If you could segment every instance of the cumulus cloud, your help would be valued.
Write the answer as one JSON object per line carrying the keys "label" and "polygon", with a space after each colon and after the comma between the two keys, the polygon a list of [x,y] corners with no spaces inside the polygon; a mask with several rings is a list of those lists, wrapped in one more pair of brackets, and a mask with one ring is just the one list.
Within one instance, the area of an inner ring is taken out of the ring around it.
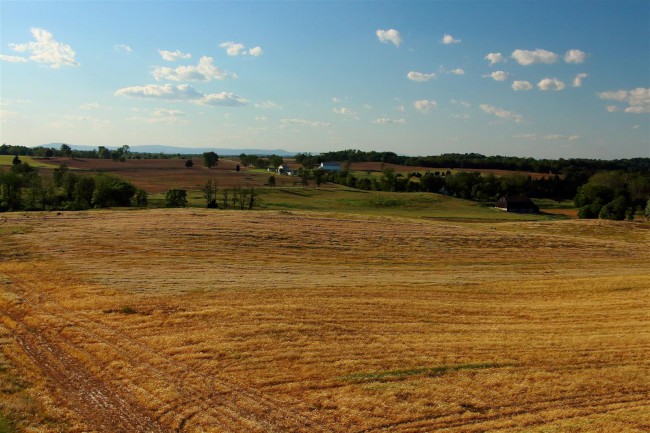
{"label": "cumulus cloud", "polygon": [[556,78],[545,78],[540,81],[537,85],[538,88],[543,91],[551,91],[549,90],[557,91],[561,91],[566,87],[565,83],[561,81]]}
{"label": "cumulus cloud", "polygon": [[[608,100],[612,100],[620,102],[627,102],[629,106],[624,109],[625,112],[638,114],[645,113],[650,113],[650,88],[637,88],[628,91],[626,90],[610,91],[602,92],[597,94],[600,99]],[[607,111],[619,111],[609,108],[615,106],[609,106]]]}
{"label": "cumulus cloud", "polygon": [[490,65],[491,66],[497,63],[499,63],[506,62],[507,58],[500,53],[489,53],[483,58],[489,61]]}
{"label": "cumulus cloud", "polygon": [[607,111],[611,113],[612,112],[616,112],[620,111],[620,108],[618,106],[612,105],[608,105],[610,106],[606,106]]}
{"label": "cumulus cloud", "polygon": [[316,127],[328,127],[332,125],[329,122],[315,121],[296,118],[287,118],[280,121],[283,126],[296,125],[300,125]]}
{"label": "cumulus cloud", "polygon": [[432,100],[418,100],[414,102],[414,107],[419,111],[423,113],[427,113],[431,109],[437,108],[437,104],[436,101]]}
{"label": "cumulus cloud", "polygon": [[496,71],[486,76],[490,77],[496,81],[505,81],[510,75],[509,73],[502,71]]}
{"label": "cumulus cloud", "polygon": [[512,89],[516,91],[523,91],[530,90],[533,88],[532,84],[528,81],[514,81],[512,85]]}
{"label": "cumulus cloud", "polygon": [[571,49],[566,52],[564,56],[564,61],[567,63],[571,63],[580,64],[584,62],[588,56],[588,54],[580,50],[576,49]]}
{"label": "cumulus cloud", "polygon": [[236,75],[223,70],[215,66],[211,57],[203,56],[199,61],[198,66],[180,66],[174,69],[167,67],[157,67],[152,74],[156,80],[183,81],[200,81],[223,80],[227,78],[236,78]]}
{"label": "cumulus cloud", "polygon": [[397,124],[401,125],[406,123],[406,120],[403,118],[396,119],[386,118],[379,118],[374,120],[373,119],[372,123],[377,124]]}
{"label": "cumulus cloud", "polygon": [[480,109],[486,113],[494,115],[502,119],[507,120],[511,120],[517,123],[521,123],[523,120],[522,116],[514,112],[505,110],[501,108],[498,108],[494,106],[486,104],[480,104]]}
{"label": "cumulus cloud", "polygon": [[412,81],[419,82],[426,82],[436,78],[436,74],[434,73],[424,73],[412,71],[407,74],[407,78]]}
{"label": "cumulus cloud", "polygon": [[183,53],[179,50],[171,51],[165,50],[161,50],[159,49],[158,51],[162,58],[167,61],[177,61],[183,59],[190,59],[192,55],[187,53]]}
{"label": "cumulus cloud", "polygon": [[233,93],[227,92],[223,92],[216,94],[210,94],[206,95],[201,99],[197,101],[197,104],[203,105],[218,106],[227,106],[231,107],[240,106],[246,105],[248,101],[238,96]]}
{"label": "cumulus cloud", "polygon": [[552,52],[546,50],[540,49],[532,50],[534,51],[517,49],[510,56],[521,65],[526,66],[538,63],[552,64],[558,61],[559,56]]}
{"label": "cumulus cloud", "polygon": [[455,39],[452,35],[448,34],[444,34],[443,38],[441,40],[442,43],[446,45],[454,44],[458,44],[462,42],[461,41],[460,39]]}
{"label": "cumulus cloud", "polygon": [[38,28],[32,28],[31,31],[35,41],[22,44],[16,44],[12,43],[8,46],[13,50],[19,52],[29,52],[32,54],[29,59],[36,62],[49,64],[53,68],[58,68],[62,66],[70,66],[75,67],[80,65],[75,59],[75,52],[70,46],[56,41],[53,37],[52,33],[46,30]]}
{"label": "cumulus cloud", "polygon": [[27,62],[27,59],[22,57],[16,56],[4,55],[0,55],[0,60],[3,61],[11,62],[12,63]]}
{"label": "cumulus cloud", "polygon": [[394,29],[384,30],[379,29],[375,32],[380,42],[385,43],[391,43],[398,47],[402,44],[402,40],[400,32]]}
{"label": "cumulus cloud", "polygon": [[587,77],[588,77],[588,74],[584,73],[580,73],[578,74],[577,74],[572,83],[573,87],[581,87],[582,85],[582,80]]}
{"label": "cumulus cloud", "polygon": [[246,100],[232,93],[223,92],[218,94],[210,94],[206,95],[200,92],[188,85],[184,84],[176,86],[169,84],[157,85],[135,86],[118,89],[115,93],[116,96],[125,96],[148,99],[156,99],[172,101],[186,101],[201,105],[224,106],[239,106],[246,105]]}
{"label": "cumulus cloud", "polygon": [[249,55],[256,57],[261,56],[263,53],[263,51],[261,47],[257,46],[250,49],[249,50]]}
{"label": "cumulus cloud", "polygon": [[256,57],[262,55],[263,51],[261,47],[257,46],[248,50],[243,43],[237,43],[230,41],[220,43],[219,47],[225,48],[228,56],[232,56],[249,55]]}

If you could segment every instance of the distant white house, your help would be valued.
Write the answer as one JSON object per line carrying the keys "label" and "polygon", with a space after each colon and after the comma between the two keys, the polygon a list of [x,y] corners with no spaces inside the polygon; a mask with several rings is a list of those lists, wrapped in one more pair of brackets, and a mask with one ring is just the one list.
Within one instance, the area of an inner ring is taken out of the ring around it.
{"label": "distant white house", "polygon": [[341,170],[340,163],[341,162],[321,162],[320,166],[318,168],[325,171],[332,171],[337,172]]}
{"label": "distant white house", "polygon": [[295,174],[294,170],[291,169],[288,164],[278,165],[277,172],[278,174],[291,175],[295,175]]}

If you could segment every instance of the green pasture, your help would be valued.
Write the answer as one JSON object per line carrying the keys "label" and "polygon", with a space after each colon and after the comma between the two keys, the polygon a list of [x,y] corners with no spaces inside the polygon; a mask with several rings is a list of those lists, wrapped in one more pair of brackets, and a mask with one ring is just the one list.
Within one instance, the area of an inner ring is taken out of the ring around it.
{"label": "green pasture", "polygon": [[[31,166],[35,168],[44,168],[53,169],[58,168],[58,165],[56,164],[49,163],[39,159],[35,159],[29,156],[18,156],[23,163],[27,163]],[[14,156],[12,155],[0,155],[0,166],[11,166],[13,162]]]}
{"label": "green pasture", "polygon": [[[560,216],[539,214],[521,214],[507,213],[496,209],[489,205],[432,193],[402,193],[371,191],[365,191],[337,186],[317,187],[267,187],[254,189],[258,195],[256,209],[263,210],[308,211],[329,212],[340,214],[357,214],[417,218],[452,219],[456,220],[533,221],[564,218]],[[206,207],[206,202],[199,191],[188,191],[188,207]],[[149,196],[149,206],[164,206],[164,193]],[[222,193],[220,190],[217,195],[220,208],[222,205]]]}

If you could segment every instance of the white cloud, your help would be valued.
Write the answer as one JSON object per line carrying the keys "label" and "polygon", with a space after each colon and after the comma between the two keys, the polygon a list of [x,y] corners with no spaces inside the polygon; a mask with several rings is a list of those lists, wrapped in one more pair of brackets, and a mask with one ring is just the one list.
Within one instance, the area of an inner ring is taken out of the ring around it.
{"label": "white cloud", "polygon": [[3,61],[11,62],[12,63],[27,62],[27,59],[22,57],[16,56],[4,55],[0,55],[0,60]]}
{"label": "white cloud", "polygon": [[156,80],[183,81],[200,81],[223,80],[227,78],[235,78],[237,76],[214,66],[212,57],[203,56],[199,61],[198,66],[180,66],[174,69],[167,67],[157,67],[152,74]]}
{"label": "white cloud", "polygon": [[185,84],[176,86],[169,84],[164,85],[156,85],[136,86],[128,87],[120,89],[115,92],[115,96],[128,96],[142,98],[148,98],[169,100],[176,101],[189,100],[191,101],[200,99],[205,96],[192,87]]}
{"label": "white cloud", "polygon": [[162,58],[167,61],[177,61],[183,59],[189,59],[191,58],[191,54],[185,53],[183,53],[179,50],[173,51],[161,50],[159,49],[158,51]]}
{"label": "white cloud", "polygon": [[219,47],[227,49],[226,50],[226,52],[228,56],[237,56],[243,54],[245,54],[245,47],[243,44],[230,41],[226,42],[224,42],[219,45]]}
{"label": "white cloud", "polygon": [[263,53],[263,51],[261,47],[257,46],[250,49],[249,50],[249,55],[256,57],[261,56]]}
{"label": "white cloud", "polygon": [[174,101],[186,101],[202,105],[223,106],[240,106],[248,104],[246,100],[232,93],[223,92],[218,94],[210,94],[206,95],[200,92],[188,85],[184,84],[176,86],[169,84],[157,85],[135,86],[118,89],[115,93],[116,96],[126,96],[149,99],[156,99]]}
{"label": "white cloud", "polygon": [[220,43],[218,47],[225,48],[228,56],[250,55],[254,57],[260,56],[264,53],[261,47],[257,46],[247,50],[244,44],[240,43],[236,43],[231,41]]}
{"label": "white cloud", "polygon": [[400,105],[395,108],[396,111],[404,113],[406,110],[405,106],[404,105]]}
{"label": "white cloud", "polygon": [[540,49],[532,50],[534,51],[517,49],[512,53],[511,57],[515,60],[521,65],[527,66],[533,64],[540,63],[551,64],[557,62],[559,57],[558,55],[552,52],[546,50]]}
{"label": "white cloud", "polygon": [[580,73],[578,74],[577,74],[572,83],[573,87],[581,87],[582,85],[582,80],[587,77],[588,77],[588,74],[584,73]]}
{"label": "white cloud", "polygon": [[[607,100],[611,100],[619,102],[625,102],[629,105],[624,110],[624,112],[629,113],[641,114],[642,113],[650,113],[650,88],[636,88],[629,91],[625,90],[609,91],[598,93],[597,95],[600,99]],[[620,106],[610,105],[606,107],[608,112],[616,112],[621,110]]]}
{"label": "white cloud", "polygon": [[507,58],[500,53],[489,53],[483,58],[489,61],[491,66],[497,63],[507,62]]}
{"label": "white cloud", "polygon": [[414,107],[419,111],[423,113],[427,113],[430,109],[437,108],[437,104],[436,101],[432,100],[418,100],[414,102]]}
{"label": "white cloud", "polygon": [[449,73],[456,75],[464,75],[465,73],[465,71],[464,70],[460,68],[456,68],[449,71]]}
{"label": "white cloud", "polygon": [[552,141],[567,141],[572,142],[577,140],[581,137],[578,135],[574,135],[568,136],[561,134],[549,134],[544,137],[545,140]]}
{"label": "white cloud", "polygon": [[600,99],[609,100],[613,100],[617,101],[622,102],[626,101],[628,97],[628,91],[624,90],[619,90],[617,91],[610,91],[602,92],[597,94]]}
{"label": "white cloud", "polygon": [[397,47],[401,46],[402,40],[400,33],[394,29],[385,30],[377,29],[376,34],[380,42],[385,43],[393,43]]}
{"label": "white cloud", "polygon": [[222,106],[241,106],[246,105],[248,101],[232,93],[228,92],[222,92],[217,94],[210,94],[203,96],[205,97],[200,100],[196,102],[201,105]]}
{"label": "white cloud", "polygon": [[278,109],[282,108],[276,103],[271,101],[266,101],[264,102],[255,104],[255,108],[268,109]]}
{"label": "white cloud", "polygon": [[347,115],[354,115],[358,114],[351,109],[352,108],[346,107],[341,107],[337,108],[333,108],[333,112],[338,114]]}
{"label": "white cloud", "polygon": [[95,102],[90,102],[92,103],[86,103],[82,105],[81,106],[80,108],[84,110],[89,110],[98,109],[101,107],[99,103]]}
{"label": "white cloud", "polygon": [[52,68],[58,68],[61,66],[73,66],[75,67],[80,65],[75,59],[75,51],[68,45],[55,41],[52,34],[46,30],[38,28],[32,28],[31,31],[35,41],[22,44],[9,44],[11,49],[18,52],[31,52],[30,60],[37,62],[50,64]]}
{"label": "white cloud", "polygon": [[398,119],[384,118],[379,118],[374,120],[373,119],[372,123],[377,124],[398,124],[402,125],[406,123],[405,119],[403,118]]}
{"label": "white cloud", "polygon": [[315,121],[308,120],[296,118],[288,118],[286,119],[281,119],[280,121],[283,126],[296,125],[300,125],[316,127],[328,127],[332,125],[329,122]]}
{"label": "white cloud", "polygon": [[502,71],[495,71],[488,75],[486,75],[490,77],[496,81],[503,81],[507,80],[510,75],[509,73]]}
{"label": "white cloud", "polygon": [[536,140],[537,138],[537,134],[535,133],[528,133],[526,134],[518,134],[513,137],[517,138],[531,140]]}
{"label": "white cloud", "polygon": [[520,115],[511,111],[508,111],[501,108],[498,108],[494,106],[486,104],[482,104],[478,107],[483,111],[489,114],[492,114],[502,119],[515,121],[516,123],[520,123],[523,121],[523,117]]}
{"label": "white cloud", "polygon": [[528,81],[514,81],[512,85],[512,89],[516,91],[523,91],[530,90],[533,88],[532,84]]}
{"label": "white cloud", "polygon": [[549,90],[557,91],[561,91],[566,87],[565,83],[561,81],[556,78],[545,78],[540,81],[537,85],[538,88],[543,91],[551,91]]}
{"label": "white cloud", "polygon": [[571,49],[566,52],[564,56],[564,61],[567,63],[571,63],[580,64],[584,62],[588,56],[588,54],[580,50],[576,49]]}
{"label": "white cloud", "polygon": [[455,105],[459,105],[466,108],[470,108],[471,106],[471,104],[465,101],[453,99],[451,99],[450,102],[451,103]]}
{"label": "white cloud", "polygon": [[436,74],[434,73],[424,73],[412,71],[407,74],[407,78],[412,81],[419,82],[426,82],[436,78]]}
{"label": "white cloud", "polygon": [[163,109],[159,108],[154,111],[154,115],[161,117],[185,117],[186,115],[185,113],[179,110],[171,109]]}
{"label": "white cloud", "polygon": [[133,53],[133,49],[129,46],[124,44],[117,44],[115,45],[114,46],[114,50],[119,52],[123,52],[128,54],[132,54]]}
{"label": "white cloud", "polygon": [[446,45],[454,44],[458,44],[462,42],[461,41],[460,39],[455,39],[452,35],[448,34],[444,34],[443,38],[441,40],[442,43]]}

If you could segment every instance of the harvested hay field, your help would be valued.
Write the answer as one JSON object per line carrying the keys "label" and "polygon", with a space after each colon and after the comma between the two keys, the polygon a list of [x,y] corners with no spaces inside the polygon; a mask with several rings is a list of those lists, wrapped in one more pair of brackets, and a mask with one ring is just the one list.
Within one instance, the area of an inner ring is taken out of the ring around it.
{"label": "harvested hay field", "polygon": [[0,403],[2,415],[30,431],[163,432],[575,432],[641,432],[650,430],[650,232],[648,224],[582,221],[471,223],[296,212],[234,212],[197,209],[4,214],[0,223],[0,349],[38,403],[30,413],[14,413],[11,405]]}

